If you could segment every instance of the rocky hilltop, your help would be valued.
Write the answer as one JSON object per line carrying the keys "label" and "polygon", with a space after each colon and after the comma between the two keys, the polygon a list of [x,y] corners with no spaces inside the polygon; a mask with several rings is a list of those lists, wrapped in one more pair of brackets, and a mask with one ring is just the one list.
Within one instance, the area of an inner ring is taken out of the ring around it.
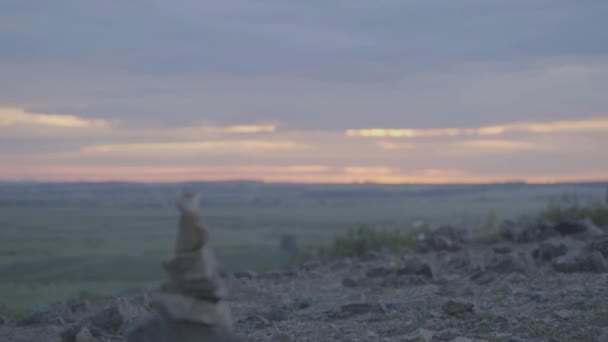
{"label": "rocky hilltop", "polygon": [[[529,342],[604,342],[608,341],[608,235],[588,221],[540,222],[529,224],[508,222],[502,223],[499,236],[469,237],[467,231],[453,227],[441,227],[418,237],[418,247],[395,252],[371,251],[360,259],[342,258],[325,261],[310,261],[296,267],[263,274],[240,272],[229,275],[226,279],[231,294],[228,301],[234,321],[234,332],[244,341],[339,341],[469,342],[474,341]],[[143,293],[134,297],[119,297],[107,302],[91,303],[76,301],[57,303],[41,309],[18,322],[4,322],[0,329],[0,341],[85,342],[123,341],[126,332],[150,311],[149,295]]]}

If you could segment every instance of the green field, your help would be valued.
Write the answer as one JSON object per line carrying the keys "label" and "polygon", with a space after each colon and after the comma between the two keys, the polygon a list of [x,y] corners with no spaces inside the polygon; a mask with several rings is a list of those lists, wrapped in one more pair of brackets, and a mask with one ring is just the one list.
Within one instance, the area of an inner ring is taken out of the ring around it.
{"label": "green field", "polygon": [[[0,311],[18,315],[44,303],[66,297],[102,295],[153,286],[163,277],[159,262],[169,255],[174,239],[177,214],[173,204],[184,184],[62,183],[1,183],[0,188]],[[268,270],[286,263],[290,258],[279,249],[281,236],[294,235],[300,247],[311,246],[327,243],[337,234],[361,224],[408,229],[414,221],[424,221],[432,225],[450,223],[478,229],[487,229],[488,218],[513,218],[536,213],[552,201],[557,201],[565,197],[583,201],[604,199],[607,187],[603,184],[528,185],[518,183],[488,185],[314,185],[272,184],[252,182],[191,183],[202,195],[201,207],[204,218],[212,230],[215,248],[227,270]]]}

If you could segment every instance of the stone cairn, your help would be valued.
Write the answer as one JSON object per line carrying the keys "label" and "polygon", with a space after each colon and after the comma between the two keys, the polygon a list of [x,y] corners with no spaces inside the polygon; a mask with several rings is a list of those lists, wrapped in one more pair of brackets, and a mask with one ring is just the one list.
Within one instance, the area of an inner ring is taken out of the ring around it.
{"label": "stone cairn", "polygon": [[228,293],[224,274],[221,270],[209,243],[209,233],[207,227],[201,223],[198,211],[199,199],[193,192],[185,191],[178,204],[180,218],[174,257],[162,263],[169,278],[156,290],[149,293],[149,302],[153,312],[140,318],[126,334],[128,342],[210,342],[241,341],[232,334],[232,320],[226,301]]}

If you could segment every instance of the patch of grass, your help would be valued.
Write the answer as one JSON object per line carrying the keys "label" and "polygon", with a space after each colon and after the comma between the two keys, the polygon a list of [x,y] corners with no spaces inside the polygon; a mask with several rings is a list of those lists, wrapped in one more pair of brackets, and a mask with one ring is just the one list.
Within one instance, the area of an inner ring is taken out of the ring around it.
{"label": "patch of grass", "polygon": [[546,219],[553,222],[558,222],[567,219],[591,219],[596,225],[604,227],[608,226],[608,204],[600,201],[595,201],[587,203],[581,203],[577,201],[570,201],[565,204],[562,202],[553,203],[539,213],[540,218]]}
{"label": "patch of grass", "polygon": [[382,229],[364,225],[354,229],[350,229],[343,235],[337,236],[329,246],[324,246],[319,248],[318,253],[321,258],[350,257],[361,257],[372,251],[384,249],[394,252],[404,248],[416,248],[417,244],[416,234],[428,229],[428,226],[417,230],[407,229]]}

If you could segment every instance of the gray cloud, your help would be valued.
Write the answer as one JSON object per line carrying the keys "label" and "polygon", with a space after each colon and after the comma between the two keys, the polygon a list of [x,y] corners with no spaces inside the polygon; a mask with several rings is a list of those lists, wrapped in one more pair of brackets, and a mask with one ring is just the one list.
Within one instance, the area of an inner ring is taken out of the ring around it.
{"label": "gray cloud", "polygon": [[0,81],[0,105],[22,106],[35,110],[174,125],[203,120],[232,123],[278,120],[293,128],[334,129],[373,127],[396,127],[471,126],[530,119],[542,120],[605,114],[608,104],[604,95],[608,90],[608,30],[604,21],[608,14],[608,3],[603,0],[521,0],[499,1],[473,0],[449,1],[429,0],[327,1],[234,0],[220,1],[152,1],[8,0],[0,3],[0,72],[5,76]]}

